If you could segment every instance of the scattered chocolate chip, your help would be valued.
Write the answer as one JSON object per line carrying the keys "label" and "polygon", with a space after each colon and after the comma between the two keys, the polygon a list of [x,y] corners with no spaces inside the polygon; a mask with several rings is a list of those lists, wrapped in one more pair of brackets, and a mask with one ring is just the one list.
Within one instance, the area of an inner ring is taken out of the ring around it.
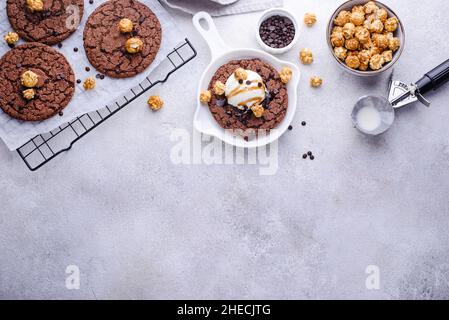
{"label": "scattered chocolate chip", "polygon": [[246,137],[245,135],[244,140],[248,142],[249,141],[249,137],[247,135]]}
{"label": "scattered chocolate chip", "polygon": [[249,85],[247,86],[251,85],[252,82],[249,80],[247,82],[246,80],[246,85]]}
{"label": "scattered chocolate chip", "polygon": [[239,84],[243,84],[243,80],[239,80]]}
{"label": "scattered chocolate chip", "polygon": [[9,44],[7,45],[11,48],[14,48],[15,46],[15,44]]}
{"label": "scattered chocolate chip", "polygon": [[301,125],[304,126],[306,126],[307,122],[306,124],[306,121],[302,121]]}
{"label": "scattered chocolate chip", "polygon": [[259,86],[261,88],[263,85],[260,81],[258,84],[258,88]]}
{"label": "scattered chocolate chip", "polygon": [[303,159],[307,159],[308,155],[307,154],[303,154],[303,157],[302,155]]}
{"label": "scattered chocolate chip", "polygon": [[290,125],[288,128],[288,130],[291,130],[289,131],[293,130],[293,126]]}
{"label": "scattered chocolate chip", "polygon": [[63,44],[62,46],[62,43],[59,43],[57,44],[58,48],[62,48]]}
{"label": "scattered chocolate chip", "polygon": [[98,80],[100,78],[100,74],[96,74],[95,78],[96,77]]}
{"label": "scattered chocolate chip", "polygon": [[61,110],[59,113],[59,116],[63,116],[63,112]]}
{"label": "scattered chocolate chip", "polygon": [[100,78],[102,81],[105,77],[105,75],[101,74],[100,77]]}
{"label": "scattered chocolate chip", "polygon": [[73,50],[74,52],[78,52],[78,48],[76,46]]}
{"label": "scattered chocolate chip", "polygon": [[94,0],[89,0],[89,4],[93,4],[94,2]]}
{"label": "scattered chocolate chip", "polygon": [[90,71],[90,67],[86,67],[85,69],[88,73]]}
{"label": "scattered chocolate chip", "polygon": [[295,27],[293,23],[288,17],[284,17],[277,15],[269,18],[262,22],[259,31],[260,36],[264,43],[273,48],[283,48],[289,45],[294,39],[296,32]]}
{"label": "scattered chocolate chip", "polygon": [[79,85],[82,81],[80,79],[77,79],[76,81]]}
{"label": "scattered chocolate chip", "polygon": [[308,151],[307,154],[308,156],[312,156],[312,152],[310,151]]}
{"label": "scattered chocolate chip", "polygon": [[315,158],[312,154],[310,157],[310,160],[314,160]]}

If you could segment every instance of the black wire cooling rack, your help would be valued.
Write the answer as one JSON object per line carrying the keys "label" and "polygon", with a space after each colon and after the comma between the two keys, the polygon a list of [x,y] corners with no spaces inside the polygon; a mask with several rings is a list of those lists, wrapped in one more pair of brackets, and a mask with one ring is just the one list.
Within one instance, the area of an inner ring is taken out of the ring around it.
{"label": "black wire cooling rack", "polygon": [[78,117],[71,121],[60,126],[48,133],[38,135],[16,150],[31,171],[36,171],[59,155],[71,149],[74,144],[86,135],[137,98],[158,84],[166,82],[171,75],[196,57],[197,53],[195,49],[187,38],[185,41],[179,45],[172,51],[158,68],[140,84],[133,88],[121,98],[117,99],[114,103],[108,105],[96,111],[90,112]]}

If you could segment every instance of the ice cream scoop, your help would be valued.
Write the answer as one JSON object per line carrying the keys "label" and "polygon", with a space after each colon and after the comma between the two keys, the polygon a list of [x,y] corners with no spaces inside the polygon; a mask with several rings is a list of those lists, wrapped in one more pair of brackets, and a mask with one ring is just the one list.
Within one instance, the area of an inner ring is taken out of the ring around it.
{"label": "ice cream scoop", "polygon": [[237,79],[234,72],[228,79],[225,85],[225,95],[227,99],[229,104],[237,108],[242,110],[253,106],[262,103],[265,99],[266,94],[265,92],[266,88],[262,78],[259,74],[255,72],[250,70],[246,70],[247,76],[245,80]]}

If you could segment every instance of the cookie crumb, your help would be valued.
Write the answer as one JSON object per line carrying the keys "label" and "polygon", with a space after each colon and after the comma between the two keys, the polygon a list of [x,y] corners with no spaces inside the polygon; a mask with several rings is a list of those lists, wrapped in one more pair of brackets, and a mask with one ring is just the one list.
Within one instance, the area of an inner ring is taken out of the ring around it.
{"label": "cookie crumb", "polygon": [[133,23],[130,19],[124,18],[120,20],[119,25],[119,31],[122,33],[129,33],[133,31]]}
{"label": "cookie crumb", "polygon": [[5,36],[4,34],[4,39],[7,43],[9,45],[13,45],[19,41],[19,35],[17,33],[13,32],[8,32]]}
{"label": "cookie crumb", "polygon": [[133,54],[141,52],[143,50],[143,46],[144,44],[142,40],[138,38],[131,38],[126,41],[125,46],[127,52]]}
{"label": "cookie crumb", "polygon": [[320,77],[316,76],[315,76],[310,79],[310,85],[315,88],[317,88],[321,86],[322,86],[323,82],[323,81]]}
{"label": "cookie crumb", "polygon": [[38,83],[39,78],[37,74],[32,71],[28,70],[21,75],[21,83],[24,87],[31,88],[35,87]]}
{"label": "cookie crumb", "polygon": [[83,86],[85,90],[91,90],[95,88],[96,87],[96,83],[94,78],[93,77],[89,77],[84,81]]}
{"label": "cookie crumb", "polygon": [[303,64],[307,65],[312,64],[314,60],[313,58],[313,54],[311,50],[307,48],[305,48],[300,51],[300,59]]}
{"label": "cookie crumb", "polygon": [[309,27],[313,26],[317,21],[317,18],[315,13],[306,13],[304,17],[304,23]]}
{"label": "cookie crumb", "polygon": [[287,84],[291,79],[293,75],[293,71],[290,68],[286,67],[280,71],[280,75],[281,81],[285,84]]}
{"label": "cookie crumb", "polygon": [[224,85],[221,81],[217,81],[216,83],[215,81],[214,87],[213,89],[215,94],[220,95],[224,95],[225,93],[225,88],[226,90],[225,83]]}
{"label": "cookie crumb", "polygon": [[208,90],[203,90],[200,95],[200,99],[201,103],[209,103],[211,101],[212,95],[210,91]]}
{"label": "cookie crumb", "polygon": [[164,102],[160,96],[150,96],[147,102],[151,109],[151,110],[156,111],[160,110],[164,105]]}
{"label": "cookie crumb", "polygon": [[28,89],[23,91],[23,97],[27,100],[31,100],[35,98],[35,90],[33,89]]}
{"label": "cookie crumb", "polygon": [[251,111],[252,110],[255,117],[260,118],[262,117],[265,111],[266,110],[262,107],[264,106],[258,105],[254,105],[256,106],[251,107]]}

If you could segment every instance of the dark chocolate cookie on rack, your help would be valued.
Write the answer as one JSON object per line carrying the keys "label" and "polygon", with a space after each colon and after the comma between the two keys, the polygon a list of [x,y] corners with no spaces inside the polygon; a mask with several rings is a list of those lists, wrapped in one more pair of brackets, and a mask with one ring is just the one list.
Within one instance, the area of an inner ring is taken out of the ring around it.
{"label": "dark chocolate cookie on rack", "polygon": [[21,45],[7,52],[0,60],[0,106],[3,111],[12,117],[20,120],[29,121],[38,121],[47,119],[57,114],[68,105],[74,94],[75,88],[75,78],[73,70],[63,55],[56,50],[46,45],[34,42]]}
{"label": "dark chocolate cookie on rack", "polygon": [[92,13],[87,22],[84,31],[84,45],[88,59],[93,66],[100,72],[108,76],[115,78],[128,78],[144,71],[154,60],[160,48],[162,37],[162,30],[161,25],[157,17],[147,6],[140,2],[135,0],[112,0],[105,3],[99,7]]}
{"label": "dark chocolate cookie on rack", "polygon": [[10,22],[14,30],[25,40],[31,42],[38,42],[50,45],[57,44],[70,36],[78,27],[83,15],[84,9],[84,0],[7,0],[7,14]]}

